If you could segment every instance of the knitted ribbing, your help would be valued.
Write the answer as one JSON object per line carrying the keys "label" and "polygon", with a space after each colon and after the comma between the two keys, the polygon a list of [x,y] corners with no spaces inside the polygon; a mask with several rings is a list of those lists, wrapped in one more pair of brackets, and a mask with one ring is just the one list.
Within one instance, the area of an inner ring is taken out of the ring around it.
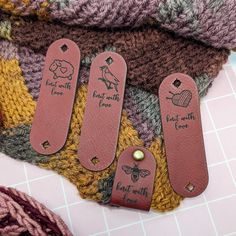
{"label": "knitted ribbing", "polygon": [[75,0],[71,1],[63,0],[50,0],[20,1],[0,0],[0,7],[6,11],[19,15],[32,15],[36,14],[42,17],[61,21],[67,24],[72,25],[104,27],[113,27],[139,26],[149,21],[160,25],[165,28],[173,31],[186,37],[191,37],[217,47],[223,47],[231,49],[236,48],[236,0],[206,0],[202,1],[196,0],[134,0],[130,1],[122,0],[108,0],[104,1],[98,0]]}
{"label": "knitted ribbing", "polygon": [[49,210],[43,205],[31,197],[24,193],[11,188],[0,186],[0,234],[3,236],[31,235],[34,236],[72,236],[69,230],[61,218]]}

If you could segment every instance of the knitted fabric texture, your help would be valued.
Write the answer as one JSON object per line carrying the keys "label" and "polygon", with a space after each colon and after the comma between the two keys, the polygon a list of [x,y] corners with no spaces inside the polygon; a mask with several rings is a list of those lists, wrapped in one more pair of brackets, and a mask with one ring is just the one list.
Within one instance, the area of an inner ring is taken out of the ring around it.
{"label": "knitted fabric texture", "polygon": [[73,236],[61,218],[49,210],[43,205],[31,197],[24,193],[11,188],[0,186],[0,235],[5,236],[29,235],[36,236]]}
{"label": "knitted fabric texture", "polygon": [[235,48],[236,42],[236,16],[235,12],[236,4],[236,0],[206,0],[202,1],[196,0],[136,0],[129,1],[125,0],[108,0],[104,1],[100,0],[36,0],[32,1],[28,0],[21,1],[5,0],[0,0],[0,7],[6,11],[18,15],[37,15],[41,18],[51,19],[63,22],[70,25],[95,26],[103,28],[108,27],[139,26],[147,22],[151,22],[156,25],[158,24],[167,29],[172,30],[183,36],[191,37],[219,48],[224,47],[231,49]]}
{"label": "knitted fabric texture", "polygon": [[[76,185],[82,197],[94,200],[104,204],[109,203],[115,170],[120,153],[128,147],[135,145],[143,146],[153,153],[157,163],[157,169],[151,207],[157,210],[164,211],[171,210],[178,206],[182,198],[173,191],[168,178],[167,166],[161,131],[160,111],[157,91],[162,80],[168,75],[175,72],[180,72],[188,74],[196,81],[200,96],[204,96],[227,59],[230,52],[226,49],[217,49],[201,42],[190,39],[183,38],[171,32],[166,32],[150,18],[156,16],[157,11],[164,2],[158,1],[132,1],[132,5],[126,1],[107,1],[107,5],[96,1],[21,1],[0,1],[0,5],[4,11],[10,12],[16,15],[27,15],[26,17],[8,15],[2,12],[0,18],[0,79],[0,104],[3,122],[0,134],[0,151],[16,159],[27,161],[40,167],[53,170],[63,175]],[[128,65],[127,83],[115,160],[111,166],[103,171],[91,172],[82,167],[77,156],[78,147],[85,106],[90,65],[95,56],[104,51],[112,51],[122,54]],[[82,55],[78,87],[67,141],[63,149],[54,155],[46,156],[40,155],[32,149],[29,140],[29,135],[39,92],[46,52],[49,45],[54,41],[63,37],[71,39],[79,45]],[[214,43],[216,32],[203,40],[213,45],[226,48],[235,47],[234,38],[226,43],[225,38]],[[48,21],[43,21],[28,15],[36,15]],[[81,24],[98,27],[83,28]],[[222,7],[229,6],[222,1]],[[225,37],[231,37],[229,32]],[[119,25],[117,29],[111,28]],[[138,27],[128,27],[134,25]]]}

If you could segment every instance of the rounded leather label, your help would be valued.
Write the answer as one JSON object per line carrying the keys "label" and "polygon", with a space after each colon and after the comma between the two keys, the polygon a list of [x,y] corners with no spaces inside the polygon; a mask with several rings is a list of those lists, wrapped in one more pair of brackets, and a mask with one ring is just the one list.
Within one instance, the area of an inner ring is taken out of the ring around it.
{"label": "rounded leather label", "polygon": [[98,55],[94,60],[91,66],[85,112],[82,125],[78,154],[79,160],[83,167],[93,171],[100,171],[108,167],[114,160],[117,145],[121,114],[123,103],[127,69],[125,61],[119,54],[112,52],[105,52]]}
{"label": "rounded leather label", "polygon": [[208,183],[208,173],[204,145],[201,122],[199,98],[197,87],[193,79],[187,75],[178,73],[166,77],[160,86],[159,91],[161,115],[168,167],[168,171],[171,184],[175,191],[182,196],[187,197],[193,197],[198,195],[204,191]]}
{"label": "rounded leather label", "polygon": [[37,104],[30,135],[30,141],[34,150],[41,154],[47,155],[55,153],[61,149],[65,144],[68,133],[72,112],[77,84],[80,62],[80,51],[76,43],[68,39],[60,39],[51,44],[47,52],[45,62],[39,97]]}

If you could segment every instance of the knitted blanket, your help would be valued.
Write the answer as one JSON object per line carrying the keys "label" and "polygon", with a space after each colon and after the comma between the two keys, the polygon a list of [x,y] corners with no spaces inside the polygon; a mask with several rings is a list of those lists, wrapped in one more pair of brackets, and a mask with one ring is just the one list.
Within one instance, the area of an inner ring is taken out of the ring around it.
{"label": "knitted blanket", "polygon": [[[82,0],[66,1],[62,0],[14,1],[0,0],[0,58],[0,110],[2,118],[2,126],[0,130],[0,151],[16,159],[26,161],[46,169],[51,169],[66,177],[77,186],[81,196],[105,204],[109,203],[117,160],[121,152],[130,146],[136,145],[143,146],[153,153],[157,163],[157,169],[151,207],[161,211],[172,210],[180,204],[182,197],[174,192],[169,181],[165,153],[163,144],[158,95],[157,91],[162,80],[168,75],[175,72],[180,72],[188,74],[196,81],[200,96],[204,96],[227,59],[229,54],[229,49],[236,48],[236,0],[210,0],[201,1],[173,0],[136,0],[132,1],[118,0]],[[103,171],[93,172],[82,167],[77,156],[78,147],[85,106],[90,65],[95,56],[104,51],[113,51],[122,55],[126,61],[128,67],[127,82],[115,161],[112,165]],[[67,141],[63,149],[54,155],[44,156],[37,153],[32,149],[29,140],[29,135],[39,92],[46,51],[49,45],[54,41],[63,37],[68,38],[74,41],[79,45],[82,56],[77,92]]]}

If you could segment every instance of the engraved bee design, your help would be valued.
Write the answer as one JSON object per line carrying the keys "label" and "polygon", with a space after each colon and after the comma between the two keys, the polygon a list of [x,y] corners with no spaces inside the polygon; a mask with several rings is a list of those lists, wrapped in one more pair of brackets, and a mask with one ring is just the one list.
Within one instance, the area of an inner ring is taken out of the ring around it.
{"label": "engraved bee design", "polygon": [[105,85],[108,90],[115,89],[116,92],[118,92],[118,85],[120,81],[115,77],[109,69],[107,65],[100,67],[100,68],[102,72],[102,77],[97,79],[100,80],[105,84]]}
{"label": "engraved bee design", "polygon": [[169,93],[173,96],[171,97],[167,97],[165,98],[171,100],[174,105],[176,106],[185,107],[185,108],[188,107],[189,104],[192,98],[192,94],[190,90],[183,90],[182,92],[178,93],[175,94],[169,91]]}
{"label": "engraved bee design", "polygon": [[137,164],[134,164],[134,167],[132,167],[125,165],[122,166],[122,170],[128,175],[132,174],[131,175],[131,179],[134,183],[138,181],[140,176],[143,178],[144,178],[152,173],[148,170],[144,169],[139,169]]}

